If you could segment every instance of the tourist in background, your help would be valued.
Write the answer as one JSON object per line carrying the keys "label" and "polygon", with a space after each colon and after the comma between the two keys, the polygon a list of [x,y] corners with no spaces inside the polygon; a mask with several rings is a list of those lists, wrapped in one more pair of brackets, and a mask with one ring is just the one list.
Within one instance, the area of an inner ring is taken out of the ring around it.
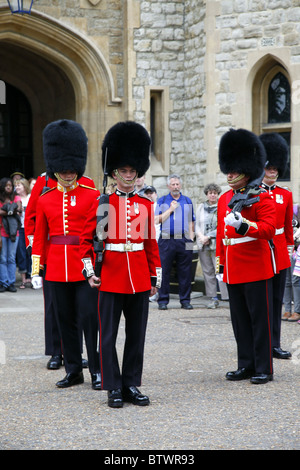
{"label": "tourist in background", "polygon": [[26,178],[21,178],[16,181],[15,186],[15,190],[16,194],[20,197],[22,204],[21,222],[21,226],[19,230],[19,241],[16,254],[16,259],[18,268],[21,275],[21,283],[20,288],[23,289],[27,286],[31,286],[31,258],[26,248],[25,236],[24,225],[25,216],[25,212],[30,196],[30,187],[29,183]]}
{"label": "tourist in background", "polygon": [[191,199],[181,193],[182,181],[179,175],[173,174],[168,177],[167,186],[170,192],[158,199],[155,211],[155,224],[161,224],[161,234],[158,241],[159,250],[162,268],[162,284],[159,290],[158,307],[161,310],[167,310],[169,301],[170,285],[170,274],[173,261],[176,260],[176,264],[179,287],[179,300],[183,309],[194,309],[190,302],[191,292],[193,249],[194,227],[195,216]]}
{"label": "tourist in background", "polygon": [[[209,308],[216,308],[219,304],[217,293],[217,284],[215,264],[216,244],[217,216],[217,204],[221,189],[216,183],[210,183],[205,186],[204,193],[206,196],[206,201],[200,204],[196,212],[196,218],[195,231],[198,249],[199,249],[199,258],[204,278],[205,288],[205,293],[211,299],[207,306]],[[219,280],[219,285],[222,298],[227,299],[228,295],[227,291],[226,284]]]}
{"label": "tourist in background", "polygon": [[15,282],[16,280],[16,255],[19,237],[20,218],[19,215],[22,211],[21,197],[15,194],[12,180],[9,178],[2,178],[0,181],[0,219],[2,243],[2,247],[0,257],[0,292],[8,291],[11,292],[16,292]]}

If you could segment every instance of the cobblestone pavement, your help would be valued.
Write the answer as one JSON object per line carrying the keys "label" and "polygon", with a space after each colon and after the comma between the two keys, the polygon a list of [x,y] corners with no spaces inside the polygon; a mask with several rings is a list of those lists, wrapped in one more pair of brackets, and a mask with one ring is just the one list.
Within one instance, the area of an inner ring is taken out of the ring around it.
{"label": "cobblestone pavement", "polygon": [[[126,403],[122,409],[112,409],[107,406],[107,392],[92,390],[88,369],[84,369],[85,383],[62,391],[55,386],[56,381],[64,377],[65,370],[47,371],[46,364],[48,359],[44,355],[43,308],[42,292],[26,288],[15,293],[0,293],[0,450],[103,450],[107,451],[132,450],[170,451],[225,450],[235,449],[246,450],[292,450],[299,449],[300,324],[282,322],[282,347],[291,350],[293,356],[291,360],[274,360],[274,381],[264,385],[253,385],[248,380],[236,383],[227,381],[224,377],[227,371],[236,369],[236,346],[230,321],[228,303],[223,301],[218,309],[212,310],[206,308],[208,299],[194,293],[192,301],[195,310],[183,310],[174,294],[167,311],[159,311],[156,304],[151,303],[145,351],[145,358],[142,391],[150,396],[151,404],[147,407],[137,407]],[[118,345],[121,352],[124,335],[124,325],[122,320]]]}

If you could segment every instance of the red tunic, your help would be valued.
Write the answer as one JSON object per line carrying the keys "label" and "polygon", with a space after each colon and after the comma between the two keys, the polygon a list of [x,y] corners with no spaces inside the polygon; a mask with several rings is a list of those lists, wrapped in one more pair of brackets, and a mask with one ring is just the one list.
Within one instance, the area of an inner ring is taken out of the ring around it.
{"label": "red tunic", "polygon": [[[44,173],[38,177],[34,186],[31,192],[28,204],[26,208],[24,224],[26,245],[29,246],[29,241],[28,237],[33,237],[35,231],[36,215],[36,207],[38,199],[41,194],[43,189],[46,185],[46,173]],[[81,184],[91,187],[96,187],[92,179],[86,176],[83,176],[77,181]],[[49,177],[47,181],[47,187],[52,188],[57,186],[57,181]]]}
{"label": "red tunic", "polygon": [[[109,197],[108,233],[104,244],[137,244],[144,243],[144,248],[139,251],[128,251],[124,252],[104,250],[100,290],[110,292],[131,294],[151,290],[151,279],[156,280],[161,267],[158,247],[155,234],[153,202],[135,193],[123,193],[118,190]],[[96,227],[95,211],[90,210],[81,238],[81,259],[93,259],[92,242]]]}
{"label": "red tunic", "polygon": [[276,233],[273,239],[275,246],[276,263],[278,271],[288,268],[291,264],[287,246],[294,247],[293,230],[292,224],[293,214],[293,201],[292,194],[289,190],[276,185],[270,186],[270,187],[263,183],[262,182],[262,187],[267,190],[272,199],[275,201],[276,211]]}
{"label": "red tunic", "polygon": [[32,258],[40,257],[40,264],[43,265],[47,257],[47,263],[46,280],[50,281],[69,282],[81,281],[85,279],[82,273],[82,265],[79,246],[79,237],[85,224],[88,212],[90,211],[96,213],[100,192],[95,188],[91,188],[75,183],[72,188],[64,189],[58,184],[53,188],[39,197],[37,205],[37,214],[36,225],[32,250]]}
{"label": "red tunic", "polygon": [[[248,231],[242,235],[238,234],[233,226],[225,226],[224,218],[231,210],[228,205],[234,193],[231,189],[219,198],[218,207],[217,244],[216,248],[217,266],[217,273],[219,266],[223,266],[223,281],[230,284],[253,282],[270,278],[274,276],[271,252],[268,241],[274,238],[276,223],[276,212],[274,202],[266,191],[260,194],[260,200],[252,205],[242,210],[242,217],[248,221]],[[229,245],[225,246],[223,240],[234,239],[239,239],[249,237],[257,239],[243,243]]]}

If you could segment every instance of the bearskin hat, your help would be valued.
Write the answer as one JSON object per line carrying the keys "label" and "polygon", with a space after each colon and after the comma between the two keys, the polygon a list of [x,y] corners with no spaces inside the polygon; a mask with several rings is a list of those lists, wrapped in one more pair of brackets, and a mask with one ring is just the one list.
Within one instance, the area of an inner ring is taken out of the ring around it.
{"label": "bearskin hat", "polygon": [[145,128],[141,125],[131,121],[127,121],[125,122],[120,122],[111,127],[104,138],[102,146],[102,166],[104,171],[105,164],[106,162],[106,173],[110,176],[112,176],[112,172],[116,169],[126,165],[133,167],[137,172],[138,177],[144,176],[150,165],[150,161],[149,157],[151,140],[149,135]]}
{"label": "bearskin hat", "polygon": [[265,133],[260,135],[260,139],[264,146],[266,153],[267,157],[267,161],[266,166],[271,166],[277,168],[279,177],[282,177],[286,168],[288,157],[289,150],[288,145],[284,138],[280,134],[276,133]]}
{"label": "bearskin hat", "polygon": [[85,131],[79,123],[65,119],[64,119],[48,123],[43,132],[43,148],[44,156],[47,172],[50,177],[55,179],[54,173],[61,172],[68,170],[75,171],[78,175],[78,179],[82,176],[85,170],[87,155],[88,140]]}
{"label": "bearskin hat", "polygon": [[219,163],[221,171],[225,174],[232,172],[235,172],[249,176],[251,181],[256,179],[262,175],[266,161],[266,153],[261,141],[254,133],[245,129],[231,129],[222,136],[219,147]]}

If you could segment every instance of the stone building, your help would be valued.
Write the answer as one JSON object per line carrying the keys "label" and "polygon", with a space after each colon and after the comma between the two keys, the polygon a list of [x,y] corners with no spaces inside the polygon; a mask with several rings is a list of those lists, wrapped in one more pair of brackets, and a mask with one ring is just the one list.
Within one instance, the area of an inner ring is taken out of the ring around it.
{"label": "stone building", "polygon": [[44,170],[42,151],[42,130],[48,122],[62,118],[75,119],[83,125],[89,137],[89,155],[86,173],[93,178],[100,189],[102,184],[101,145],[105,133],[116,121],[131,119],[145,125],[152,137],[151,167],[147,175],[148,182],[156,186],[161,195],[165,190],[166,176],[171,173],[181,173],[184,183],[184,191],[197,205],[203,198],[203,187],[206,183],[214,181],[226,188],[225,178],[218,169],[218,146],[220,138],[230,127],[244,127],[257,133],[277,131],[283,134],[290,146],[290,162],[282,184],[293,190],[295,203],[300,201],[299,188],[300,113],[298,103],[300,97],[300,0],[33,0],[31,14],[12,14],[6,0],[0,0],[0,146],[1,176],[17,168],[24,170],[27,177],[36,176]]}

